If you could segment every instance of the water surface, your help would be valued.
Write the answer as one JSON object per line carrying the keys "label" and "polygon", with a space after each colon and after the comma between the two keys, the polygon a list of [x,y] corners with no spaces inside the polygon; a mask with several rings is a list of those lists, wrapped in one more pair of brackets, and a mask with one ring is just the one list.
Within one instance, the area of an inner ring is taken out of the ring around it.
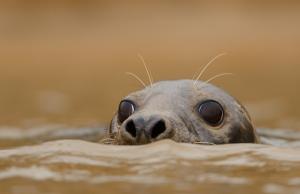
{"label": "water surface", "polygon": [[[96,141],[102,135],[101,128],[72,128],[73,133],[68,129],[53,126],[47,128],[41,133],[41,129],[32,129],[31,135],[21,133],[16,129],[11,129],[12,133],[8,137],[1,136],[2,146],[11,148],[0,150],[0,182],[1,192],[8,194],[23,193],[134,193],[197,193],[201,192],[212,193],[285,193],[298,194],[300,190],[300,132],[295,131],[259,129],[259,132],[263,140],[274,145],[253,144],[201,145],[176,143],[170,140],[165,140],[142,146],[124,146],[106,145],[82,140]],[[52,140],[59,137],[68,138],[73,138],[73,140]],[[49,141],[41,144],[36,143],[44,141]],[[3,145],[4,141],[10,144]],[[26,144],[31,146],[21,146]],[[45,135],[49,136],[46,140]]]}

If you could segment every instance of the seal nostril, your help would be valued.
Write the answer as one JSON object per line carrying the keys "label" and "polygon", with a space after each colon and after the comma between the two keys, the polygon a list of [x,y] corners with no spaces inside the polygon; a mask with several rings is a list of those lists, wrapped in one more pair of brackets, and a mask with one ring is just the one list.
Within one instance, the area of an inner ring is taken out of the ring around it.
{"label": "seal nostril", "polygon": [[128,133],[133,137],[135,138],[136,136],[136,127],[133,121],[132,120],[127,123],[125,128]]}
{"label": "seal nostril", "polygon": [[166,126],[164,121],[162,120],[161,120],[157,122],[153,127],[151,131],[151,138],[153,138],[153,139],[157,137],[161,134],[166,130]]}

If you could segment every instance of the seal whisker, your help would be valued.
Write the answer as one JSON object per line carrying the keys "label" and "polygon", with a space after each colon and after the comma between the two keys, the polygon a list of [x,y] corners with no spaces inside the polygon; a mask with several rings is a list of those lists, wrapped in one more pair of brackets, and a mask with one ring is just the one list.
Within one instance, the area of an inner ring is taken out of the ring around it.
{"label": "seal whisker", "polygon": [[126,74],[133,77],[134,78],[146,88],[147,87],[145,83],[146,82],[143,82],[141,78],[137,75],[131,72],[125,72],[125,74]]}
{"label": "seal whisker", "polygon": [[104,144],[116,144],[117,142],[117,140],[112,138],[105,138],[101,139],[99,143]]}
{"label": "seal whisker", "polygon": [[146,71],[150,84],[151,88],[153,85],[153,78],[151,72],[150,70],[149,72],[149,70],[143,56],[140,54],[138,54],[138,56],[142,62]]}
{"label": "seal whisker", "polygon": [[220,77],[226,76],[229,75],[235,75],[232,73],[221,73],[217,75],[216,75],[209,79],[204,82],[207,83],[208,83]]}
{"label": "seal whisker", "polygon": [[198,71],[202,69],[204,65],[201,65],[194,74],[192,78],[192,80],[195,80],[197,75],[198,75]]}
{"label": "seal whisker", "polygon": [[120,140],[121,138],[121,130],[122,129],[118,128],[116,137],[115,138],[116,140]]}
{"label": "seal whisker", "polygon": [[219,54],[209,61],[202,69],[199,74],[196,78],[194,82],[194,85],[196,85],[196,83],[201,77],[209,66],[216,60],[221,57],[225,55],[227,55],[227,53],[222,53],[220,54]]}
{"label": "seal whisker", "polygon": [[202,87],[204,85],[218,78],[229,75],[235,75],[232,73],[222,73],[218,74],[205,81],[202,83],[201,84],[198,88],[197,86],[198,89]]}

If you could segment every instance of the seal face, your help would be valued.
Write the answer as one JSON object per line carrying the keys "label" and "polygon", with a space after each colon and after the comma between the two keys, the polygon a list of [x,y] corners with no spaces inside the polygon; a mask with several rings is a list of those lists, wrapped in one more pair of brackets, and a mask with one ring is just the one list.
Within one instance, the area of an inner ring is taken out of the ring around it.
{"label": "seal face", "polygon": [[258,139],[250,118],[245,108],[234,98],[219,88],[210,84],[199,81],[189,80],[177,80],[173,81],[164,81],[158,82],[142,90],[130,94],[121,101],[116,115],[113,117],[109,131],[110,136],[116,138],[118,144],[134,144],[132,145],[144,144],[167,138],[179,142],[194,143],[201,142],[217,144],[234,143],[257,143]]}

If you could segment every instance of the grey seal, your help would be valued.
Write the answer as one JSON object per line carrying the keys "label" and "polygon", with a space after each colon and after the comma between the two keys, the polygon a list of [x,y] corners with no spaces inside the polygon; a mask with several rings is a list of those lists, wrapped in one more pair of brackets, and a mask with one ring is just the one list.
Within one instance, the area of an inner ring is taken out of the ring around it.
{"label": "grey seal", "polygon": [[231,143],[258,143],[259,139],[248,113],[244,106],[233,97],[221,89],[213,85],[206,82],[191,80],[173,80],[171,81],[161,81],[148,86],[143,89],[132,93],[122,99],[119,105],[117,113],[113,117],[108,133],[118,144],[125,145],[137,145],[149,143],[164,139],[171,139],[177,142],[192,143],[224,144]]}

